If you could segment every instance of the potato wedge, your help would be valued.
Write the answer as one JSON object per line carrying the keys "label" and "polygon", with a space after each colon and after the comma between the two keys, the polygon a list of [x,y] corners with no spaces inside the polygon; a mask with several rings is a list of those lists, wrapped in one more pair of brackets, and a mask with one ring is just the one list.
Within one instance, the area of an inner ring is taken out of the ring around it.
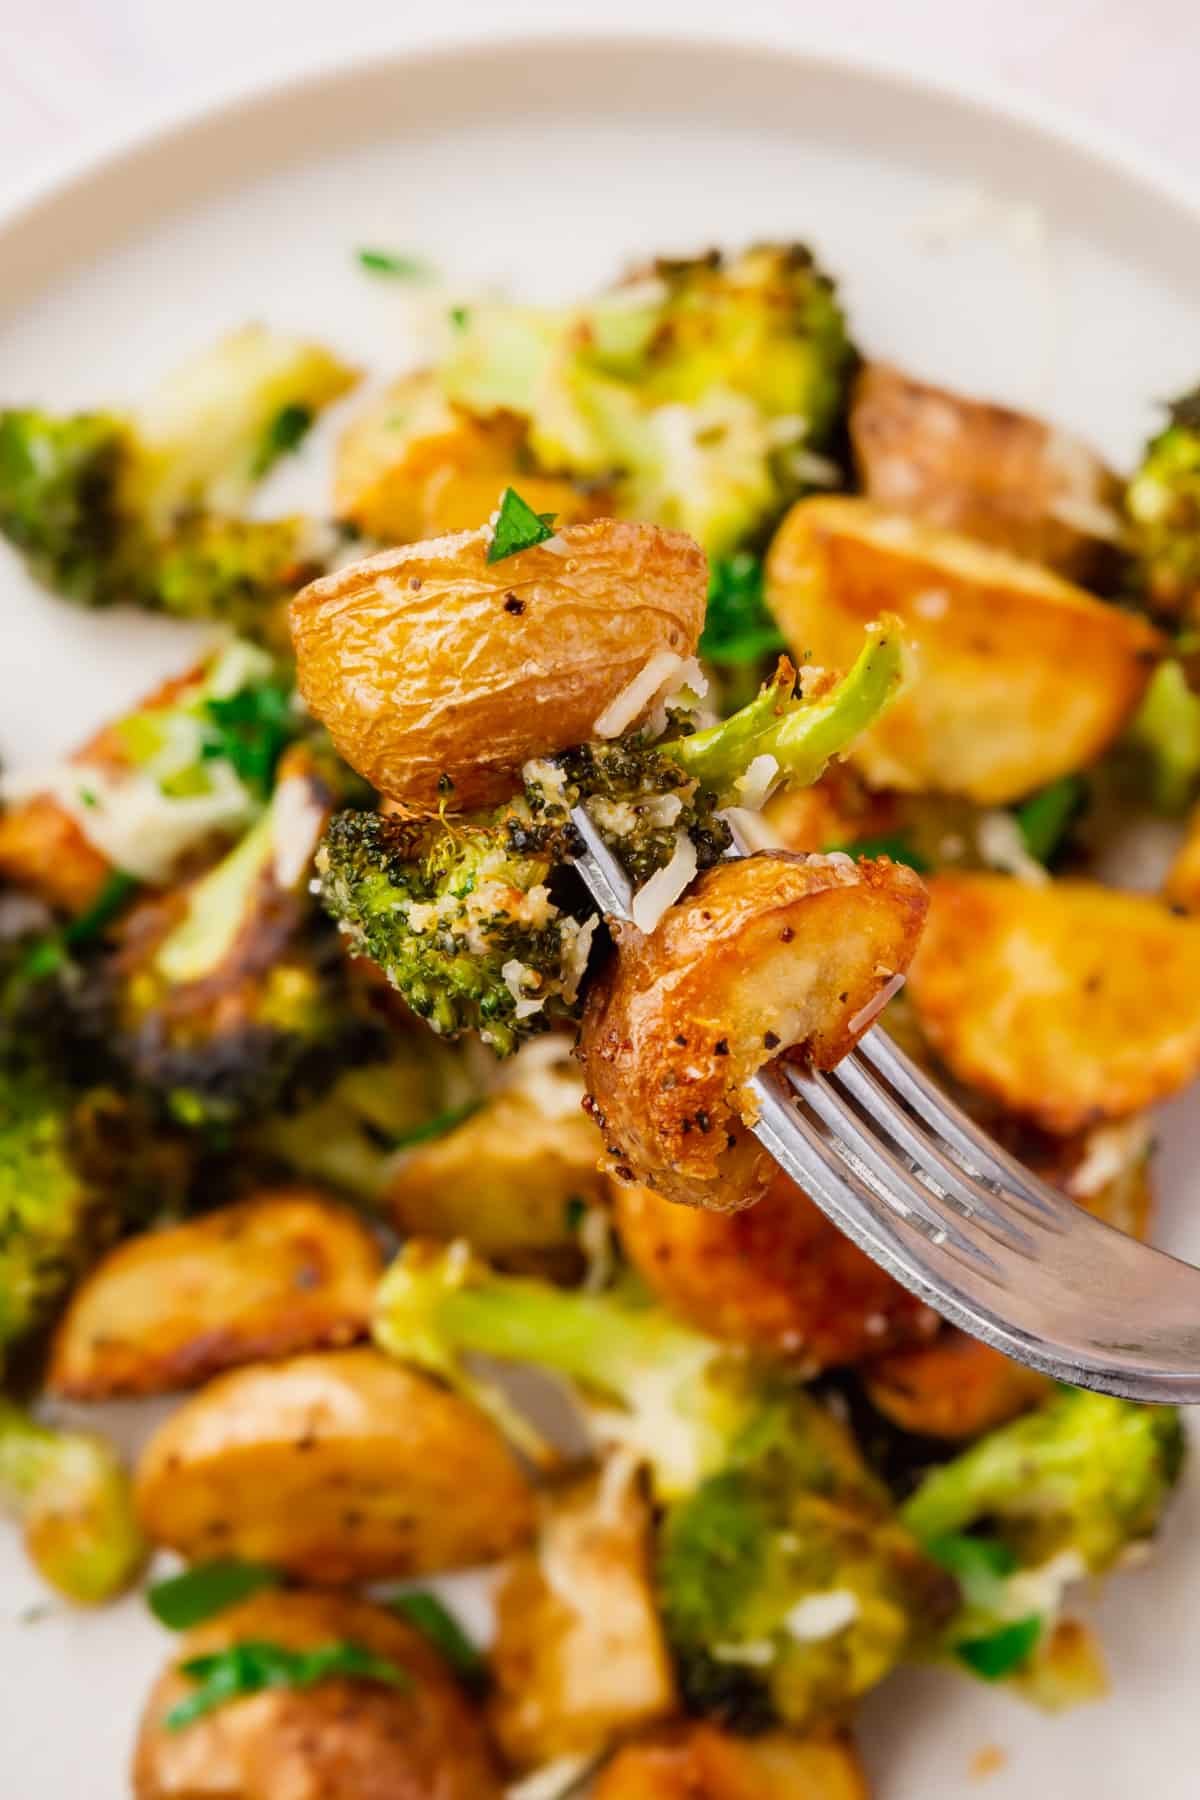
{"label": "potato wedge", "polygon": [[857,377],[851,398],[849,428],[860,487],[867,497],[881,505],[1029,559],[1085,586],[1111,571],[1121,527],[1122,488],[1117,476],[1082,441],[1029,415],[923,383],[884,363],[867,363]]}
{"label": "potato wedge", "polygon": [[960,794],[987,806],[1007,802],[1094,760],[1117,735],[1139,702],[1164,645],[1160,635],[1139,617],[1096,599],[1034,565],[855,498],[823,498],[798,502],[773,540],[767,563],[767,600],[794,650],[832,667],[844,667],[860,642],[863,626],[885,609],[903,620],[909,683],[850,754],[872,787]]}
{"label": "potato wedge", "polygon": [[524,761],[593,738],[598,717],[659,652],[686,658],[694,654],[705,615],[707,571],[700,549],[683,534],[626,522],[602,520],[566,527],[552,540],[489,565],[487,529],[387,552],[311,584],[290,603],[300,691],[347,761],[386,795],[425,808],[444,801],[465,810],[504,800],[515,790]]}
{"label": "potato wedge", "polygon": [[160,1393],[197,1384],[231,1366],[308,1349],[347,1344],[367,1333],[374,1290],[382,1269],[382,1255],[372,1235],[353,1213],[311,1189],[295,1188],[262,1194],[168,1229],[140,1234],[113,1249],[92,1271],[76,1291],[53,1339],[47,1384],[51,1392],[77,1401]]}
{"label": "potato wedge", "polygon": [[778,1730],[755,1738],[738,1737],[698,1720],[620,1750],[602,1773],[593,1791],[593,1800],[870,1800],[864,1768],[848,1739],[836,1736],[796,1737]]}
{"label": "potato wedge", "polygon": [[[501,1800],[503,1787],[479,1719],[454,1677],[425,1638],[393,1613],[361,1599],[332,1594],[276,1591],[259,1595],[188,1632],[152,1690],[142,1716],[133,1758],[132,1783],[135,1800]],[[195,1687],[180,1671],[181,1663],[250,1641],[267,1642],[298,1652],[336,1643],[352,1643],[397,1666],[409,1679],[405,1687],[340,1677],[306,1688],[276,1688],[231,1701],[181,1729],[167,1727],[166,1717]]]}
{"label": "potato wedge", "polygon": [[1012,1360],[987,1345],[949,1326],[931,1344],[895,1349],[870,1362],[863,1374],[865,1389],[875,1408],[905,1432],[953,1441],[974,1438],[1035,1406],[1053,1388],[1049,1378]]}
{"label": "potato wedge", "polygon": [[639,1180],[669,1198],[726,1211],[759,1200],[770,1184],[775,1165],[744,1128],[754,1117],[753,1098],[745,1084],[774,1055],[791,1051],[823,1069],[837,1063],[866,1029],[914,952],[927,905],[923,883],[910,869],[885,860],[856,862],[848,856],[802,856],[776,851],[720,864],[706,872],[648,935],[620,927],[617,953],[594,980],[585,1006],[580,1043],[593,1116],[601,1127],[612,1170],[621,1181]]}
{"label": "potato wedge", "polygon": [[527,1482],[493,1425],[468,1402],[369,1347],[307,1355],[228,1372],[188,1401],[155,1433],[136,1467],[135,1500],[147,1536],[193,1560],[225,1554],[269,1563],[322,1587],[459,1568],[494,1560],[524,1540],[533,1528],[533,1500]]}
{"label": "potato wedge", "polygon": [[334,473],[335,515],[356,524],[365,534],[387,544],[408,543],[477,528],[497,508],[504,488],[513,483],[534,511],[554,513],[561,524],[576,523],[611,509],[597,490],[585,491],[566,478],[532,473],[526,425],[514,415],[498,413],[484,420],[447,401],[434,374],[424,371],[401,376],[373,399],[345,430],[338,445]]}
{"label": "potato wedge", "polygon": [[493,1732],[509,1763],[526,1770],[562,1757],[602,1750],[615,1738],[672,1716],[679,1703],[655,1597],[651,1564],[651,1516],[634,1467],[623,1458],[614,1458],[599,1477],[587,1477],[543,1498],[538,1544],[508,1559],[496,1595],[496,1636],[492,1652],[493,1694],[489,1712]]}
{"label": "potato wedge", "polygon": [[466,1238],[478,1254],[506,1269],[549,1270],[579,1263],[578,1237],[570,1215],[573,1200],[601,1206],[607,1199],[611,1183],[600,1167],[604,1144],[595,1126],[576,1105],[574,1112],[547,1113],[534,1097],[515,1088],[495,1095],[455,1130],[406,1154],[389,1181],[385,1199],[392,1220],[401,1234],[446,1239]]}
{"label": "potato wedge", "polygon": [[711,1334],[759,1353],[793,1359],[807,1372],[856,1361],[886,1346],[931,1336],[938,1326],[934,1315],[852,1244],[782,1170],[776,1170],[763,1197],[752,1207],[728,1214],[677,1205],[639,1184],[615,1184],[615,1219],[623,1249],[646,1283],[673,1312]]}
{"label": "potato wedge", "polygon": [[1177,1092],[1200,1070],[1200,921],[1176,916],[1157,900],[1076,881],[1033,886],[999,875],[945,873],[932,878],[929,923],[910,972],[908,994],[917,1020],[933,1048],[954,1076],[1053,1133],[1070,1134],[1103,1119],[1121,1119]]}

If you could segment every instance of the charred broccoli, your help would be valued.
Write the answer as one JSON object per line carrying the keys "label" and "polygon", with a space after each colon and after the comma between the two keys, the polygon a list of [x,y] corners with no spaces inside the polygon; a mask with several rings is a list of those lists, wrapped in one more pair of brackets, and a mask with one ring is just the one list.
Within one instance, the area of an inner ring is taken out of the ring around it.
{"label": "charred broccoli", "polygon": [[312,524],[300,518],[262,523],[232,517],[277,458],[297,443],[316,413],[350,386],[352,374],[327,351],[251,326],[225,339],[170,378],[138,415],[95,413],[59,418],[34,410],[0,411],[0,531],[21,551],[40,582],[69,598],[94,607],[129,602],[186,616],[219,619],[247,632],[280,635],[279,602],[320,569],[324,553]]}
{"label": "charred broccoli", "polygon": [[106,1441],[91,1434],[56,1430],[36,1422],[11,1401],[0,1397],[0,1498],[22,1521],[27,1552],[44,1579],[74,1603],[89,1605],[104,1603],[129,1587],[148,1553],[138,1526],[127,1471]]}
{"label": "charred broccoli", "polygon": [[1200,607],[1200,387],[1170,405],[1168,425],[1148,443],[1142,464],[1128,485],[1126,500],[1130,542],[1139,590],[1150,609],[1195,623]]}
{"label": "charred broccoli", "polygon": [[380,1347],[454,1380],[465,1380],[461,1358],[474,1353],[539,1364],[574,1383],[599,1437],[627,1446],[647,1467],[663,1514],[656,1557],[659,1602],[688,1703],[748,1730],[780,1720],[798,1727],[840,1708],[876,1682],[941,1622],[954,1585],[921,1551],[862,1462],[848,1433],[802,1389],[781,1376],[754,1371],[742,1358],[630,1293],[568,1293],[532,1279],[502,1276],[469,1260],[462,1244],[443,1251],[412,1243],[393,1267],[380,1289],[375,1330]]}
{"label": "charred broccoli", "polygon": [[646,276],[582,306],[559,311],[494,304],[473,305],[456,335],[441,378],[448,398],[479,414],[510,413],[529,419],[529,447],[542,469],[613,482],[619,513],[686,529],[714,556],[725,555],[769,524],[808,482],[838,418],[853,355],[833,285],[804,247],[763,245],[729,259],[715,253],[695,260],[657,263]]}

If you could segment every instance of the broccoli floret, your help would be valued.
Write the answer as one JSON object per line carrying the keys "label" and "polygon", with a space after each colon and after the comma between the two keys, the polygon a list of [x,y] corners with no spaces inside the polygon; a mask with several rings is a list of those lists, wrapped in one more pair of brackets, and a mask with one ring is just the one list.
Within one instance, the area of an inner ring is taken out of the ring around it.
{"label": "broccoli floret", "polygon": [[1169,617],[1194,620],[1200,608],[1200,386],[1170,406],[1168,425],[1148,443],[1142,464],[1128,485],[1126,499],[1130,543],[1139,590],[1147,605]]}
{"label": "broccoli floret", "polygon": [[125,417],[103,413],[57,417],[34,410],[0,411],[0,530],[26,557],[33,574],[51,589],[91,607],[129,602],[190,617],[215,619],[281,644],[286,640],[280,603],[323,566],[325,551],[312,524],[301,518],[259,523],[231,517],[281,453],[295,446],[316,414],[350,385],[353,375],[327,351],[252,326],[232,335],[168,379],[142,412]]}
{"label": "broccoli floret", "polygon": [[444,1251],[413,1243],[393,1266],[380,1289],[375,1330],[380,1347],[470,1387],[485,1404],[496,1406],[495,1396],[464,1373],[462,1358],[472,1353],[538,1364],[573,1383],[599,1437],[625,1445],[647,1466],[662,1513],[657,1560],[659,1602],[689,1703],[744,1729],[776,1720],[800,1727],[842,1708],[936,1630],[954,1596],[953,1583],[922,1554],[866,1468],[847,1432],[802,1389],[779,1374],[756,1371],[743,1358],[668,1316],[635,1292],[569,1293],[532,1279],[502,1276],[471,1261],[461,1244]]}
{"label": "broccoli floret", "polygon": [[48,1583],[74,1602],[87,1605],[103,1603],[128,1588],[144,1562],[147,1550],[138,1526],[126,1471],[110,1445],[92,1434],[56,1430],[34,1421],[12,1401],[0,1397],[0,1499],[21,1519],[28,1556]]}
{"label": "broccoli floret", "polygon": [[714,556],[725,555],[764,529],[803,488],[838,419],[853,355],[832,283],[803,247],[766,245],[729,259],[719,255],[655,265],[642,279],[584,306],[557,311],[488,304],[471,307],[440,376],[448,398],[478,413],[510,412],[529,420],[531,451],[544,469],[613,481],[620,513],[686,529]]}
{"label": "broccoli floret", "polygon": [[1183,814],[1200,788],[1200,697],[1192,689],[1182,662],[1173,658],[1159,662],[1128,732],[1127,742],[1133,752],[1151,804],[1159,812],[1167,816]]}

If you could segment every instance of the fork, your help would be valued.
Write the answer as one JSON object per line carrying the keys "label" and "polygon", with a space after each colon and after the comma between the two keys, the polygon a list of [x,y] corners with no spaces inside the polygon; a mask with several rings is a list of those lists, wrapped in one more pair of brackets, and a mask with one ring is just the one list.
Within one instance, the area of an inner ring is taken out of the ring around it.
{"label": "fork", "polygon": [[[985,1133],[873,1025],[834,1070],[818,1072],[778,1060],[750,1081],[760,1113],[753,1134],[834,1223],[885,1270],[951,1322],[998,1350],[1063,1382],[1143,1402],[1200,1403],[1200,1269],[1137,1241],[1095,1217],[1031,1173]],[[573,860],[599,909],[608,916],[630,922],[633,888],[582,806],[570,815],[584,846]]]}

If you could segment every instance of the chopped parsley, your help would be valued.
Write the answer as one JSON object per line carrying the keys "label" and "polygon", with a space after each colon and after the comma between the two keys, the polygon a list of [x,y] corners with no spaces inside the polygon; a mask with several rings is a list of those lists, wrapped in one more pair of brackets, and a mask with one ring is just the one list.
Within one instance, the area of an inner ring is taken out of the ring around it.
{"label": "chopped parsley", "polygon": [[266,1640],[245,1640],[213,1653],[192,1658],[179,1665],[179,1672],[197,1684],[195,1690],[168,1712],[163,1723],[169,1731],[179,1730],[223,1705],[268,1688],[307,1688],[329,1678],[346,1677],[380,1683],[401,1690],[411,1686],[410,1674],[396,1664],[353,1642],[335,1642],[297,1651]]}
{"label": "chopped parsley", "polygon": [[301,404],[287,404],[275,415],[264,433],[252,465],[252,475],[256,478],[264,476],[282,456],[296,450],[304,440],[314,421],[313,410]]}
{"label": "chopped parsley", "polygon": [[537,514],[511,486],[503,494],[491,542],[488,548],[486,561],[492,564],[546,541],[554,536],[554,523],[556,515],[552,513]]}
{"label": "chopped parsley", "polygon": [[282,1579],[279,1571],[266,1564],[226,1559],[220,1559],[193,1566],[175,1576],[159,1581],[147,1590],[147,1602],[152,1613],[168,1629],[179,1631],[189,1629],[264,1588],[278,1585]]}
{"label": "chopped parsley", "polygon": [[449,314],[450,322],[456,330],[463,330],[467,327],[470,315],[468,308],[461,306],[455,306],[450,309]]}
{"label": "chopped parsley", "polygon": [[714,562],[710,576],[706,617],[699,647],[701,656],[715,665],[743,665],[786,648],[786,642],[765,603],[762,561],[756,556],[744,551]]}
{"label": "chopped parsley", "polygon": [[1086,802],[1087,791],[1084,779],[1078,775],[1068,775],[1036,792],[1014,810],[1014,815],[1028,854],[1047,866],[1061,848],[1070,829]]}
{"label": "chopped parsley", "polygon": [[290,687],[270,681],[242,689],[224,698],[208,698],[204,703],[204,714],[209,733],[201,748],[202,760],[226,759],[246,785],[262,798],[268,797],[278,758],[294,734],[296,724]]}
{"label": "chopped parsley", "polygon": [[377,248],[360,248],[357,253],[357,260],[363,269],[374,274],[405,280],[424,280],[430,278],[431,272],[429,264],[421,258],[408,254],[385,251]]}
{"label": "chopped parsley", "polygon": [[1005,1625],[989,1635],[957,1643],[954,1654],[971,1670],[985,1680],[993,1681],[1002,1679],[1015,1671],[1028,1660],[1042,1633],[1042,1620],[1037,1614],[1029,1616]]}
{"label": "chopped parsley", "polygon": [[428,1590],[415,1590],[393,1597],[388,1603],[392,1611],[412,1625],[437,1649],[461,1679],[473,1686],[482,1682],[486,1666],[484,1656],[436,1594]]}

